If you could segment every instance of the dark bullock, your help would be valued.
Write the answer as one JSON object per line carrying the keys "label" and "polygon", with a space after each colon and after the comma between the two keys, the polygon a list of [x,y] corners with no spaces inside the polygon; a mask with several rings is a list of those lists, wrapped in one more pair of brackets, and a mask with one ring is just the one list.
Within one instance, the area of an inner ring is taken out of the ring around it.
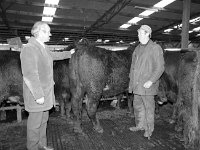
{"label": "dark bullock", "polygon": [[21,66],[19,57],[20,53],[16,51],[0,51],[0,103],[4,100],[5,100],[9,99],[10,101],[19,102],[23,102],[22,93],[22,79]]}
{"label": "dark bullock", "polygon": [[103,129],[100,124],[98,118],[96,118],[96,114],[99,101],[102,96],[108,97],[117,95],[124,92],[128,88],[129,78],[128,79],[129,74],[132,54],[133,50],[111,51],[101,48],[90,45],[84,44],[82,45],[78,45],[75,52],[70,60],[70,83],[72,98],[72,106],[73,112],[75,116],[75,123],[74,125],[75,131],[82,132],[81,125],[82,98],[87,95],[86,107],[88,115],[91,120],[93,124],[94,129],[98,132],[103,132]]}
{"label": "dark bullock", "polygon": [[70,94],[69,77],[69,59],[65,59],[67,60],[62,60],[54,61],[54,79],[55,83],[54,87],[56,102],[57,100],[60,106],[60,113],[62,117],[68,116],[66,117],[69,118],[71,108],[70,99]]}
{"label": "dark bullock", "polygon": [[160,83],[159,96],[161,100],[166,99],[171,102],[176,104],[174,106],[173,119],[176,119],[176,129],[183,132],[183,134],[185,145],[188,149],[200,149],[200,114],[199,116],[200,108],[200,54],[200,50],[183,50],[180,52],[165,52],[165,71],[161,79]]}
{"label": "dark bullock", "polygon": [[200,149],[200,50],[189,50],[189,51],[182,54],[182,57],[180,62],[179,71],[179,82],[178,80],[179,88],[178,97],[176,105],[177,110],[178,114],[178,125],[182,125],[183,129],[183,135],[185,144],[188,148],[189,149]]}
{"label": "dark bullock", "polygon": [[158,95],[162,102],[167,100],[173,103],[176,102],[178,91],[178,70],[180,62],[181,54],[180,52],[176,52],[166,51],[164,52],[165,66],[165,70],[160,80],[159,89]]}

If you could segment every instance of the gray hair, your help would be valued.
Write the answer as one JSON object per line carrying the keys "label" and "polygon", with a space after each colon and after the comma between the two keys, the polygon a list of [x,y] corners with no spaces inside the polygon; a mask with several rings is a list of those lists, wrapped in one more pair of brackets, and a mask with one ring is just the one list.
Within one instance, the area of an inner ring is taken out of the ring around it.
{"label": "gray hair", "polygon": [[38,32],[42,29],[47,25],[48,27],[48,24],[47,23],[42,21],[37,21],[39,22],[36,22],[33,26],[31,30],[31,34],[35,37],[39,36],[38,35]]}

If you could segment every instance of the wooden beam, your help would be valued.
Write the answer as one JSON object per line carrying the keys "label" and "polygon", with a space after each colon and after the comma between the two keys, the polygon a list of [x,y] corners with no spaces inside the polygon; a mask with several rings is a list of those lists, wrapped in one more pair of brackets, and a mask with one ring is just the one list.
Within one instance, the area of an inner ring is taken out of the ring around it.
{"label": "wooden beam", "polygon": [[189,28],[189,24],[190,14],[190,10],[191,0],[184,0],[183,3],[183,11],[182,22],[182,26],[181,41],[181,48],[188,48],[189,38],[189,32],[188,34]]}

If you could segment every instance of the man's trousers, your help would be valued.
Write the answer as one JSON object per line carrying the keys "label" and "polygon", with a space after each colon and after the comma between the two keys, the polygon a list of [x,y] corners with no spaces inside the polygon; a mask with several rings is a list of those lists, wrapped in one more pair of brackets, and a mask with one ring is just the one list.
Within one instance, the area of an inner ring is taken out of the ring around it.
{"label": "man's trousers", "polygon": [[154,95],[139,95],[135,94],[134,96],[133,105],[134,109],[135,121],[136,127],[142,128],[146,131],[151,135],[154,129],[154,118],[155,106]]}
{"label": "man's trousers", "polygon": [[29,114],[27,122],[27,149],[30,150],[38,150],[38,146],[47,146],[47,140],[46,133],[47,123],[49,116],[49,111],[40,112],[29,112]]}

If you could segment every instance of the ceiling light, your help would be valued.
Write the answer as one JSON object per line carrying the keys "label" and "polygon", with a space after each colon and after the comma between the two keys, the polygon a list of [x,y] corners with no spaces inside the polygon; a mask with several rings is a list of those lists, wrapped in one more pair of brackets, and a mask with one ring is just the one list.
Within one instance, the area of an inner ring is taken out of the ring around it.
{"label": "ceiling light", "polygon": [[143,12],[138,15],[144,16],[148,16],[154,13],[155,12],[157,11],[153,10],[147,10]]}
{"label": "ceiling light", "polygon": [[200,34],[197,34],[196,37],[199,37],[200,35]]}
{"label": "ceiling light", "polygon": [[64,38],[63,41],[69,41],[69,38]]}
{"label": "ceiling light", "polygon": [[52,22],[53,21],[53,17],[42,17],[42,21],[47,22]]}
{"label": "ceiling light", "polygon": [[110,41],[111,40],[104,40],[104,43],[106,43]]}
{"label": "ceiling light", "polygon": [[58,5],[59,1],[60,0],[45,0],[45,4],[47,4]]}
{"label": "ceiling light", "polygon": [[195,23],[200,21],[200,16],[198,17],[197,17],[193,19],[192,18],[189,22],[192,24],[196,24]]}
{"label": "ceiling light", "polygon": [[126,29],[130,27],[132,25],[130,24],[124,24],[120,26],[120,29]]}
{"label": "ceiling light", "polygon": [[102,42],[102,39],[97,39],[96,43],[97,42],[100,42],[98,43]]}
{"label": "ceiling light", "polygon": [[128,21],[129,24],[135,24],[141,20],[144,19],[139,17],[135,17]]}
{"label": "ceiling light", "polygon": [[154,7],[163,8],[168,5],[175,1],[176,0],[163,0],[154,5]]}
{"label": "ceiling light", "polygon": [[192,31],[189,31],[189,33],[193,33],[195,31],[190,30]]}
{"label": "ceiling light", "polygon": [[169,29],[164,30],[164,32],[170,32],[174,29],[169,28]]}
{"label": "ceiling light", "polygon": [[43,12],[44,15],[48,15],[52,16],[55,15],[56,9],[57,8],[48,7],[44,7]]}
{"label": "ceiling light", "polygon": [[163,50],[167,51],[181,51],[181,49],[179,48],[167,48]]}
{"label": "ceiling light", "polygon": [[198,32],[200,30],[200,26],[198,27],[193,29],[194,32]]}
{"label": "ceiling light", "polygon": [[183,24],[178,24],[180,25],[176,25],[172,28],[177,29],[181,29],[182,25]]}
{"label": "ceiling light", "polygon": [[[161,1],[157,3],[151,8],[146,8],[144,9],[148,9],[143,12],[138,15],[140,16],[148,16],[158,11],[158,9],[163,8],[168,5],[175,1],[176,0],[161,0]],[[126,29],[130,27],[131,25],[135,24],[143,19],[144,18],[137,17],[136,17],[132,18],[132,19],[128,21],[129,22],[120,26],[120,29]],[[136,7],[139,8],[139,6]]]}
{"label": "ceiling light", "polygon": [[136,43],[136,41],[131,42],[128,44],[132,44],[131,45]]}

